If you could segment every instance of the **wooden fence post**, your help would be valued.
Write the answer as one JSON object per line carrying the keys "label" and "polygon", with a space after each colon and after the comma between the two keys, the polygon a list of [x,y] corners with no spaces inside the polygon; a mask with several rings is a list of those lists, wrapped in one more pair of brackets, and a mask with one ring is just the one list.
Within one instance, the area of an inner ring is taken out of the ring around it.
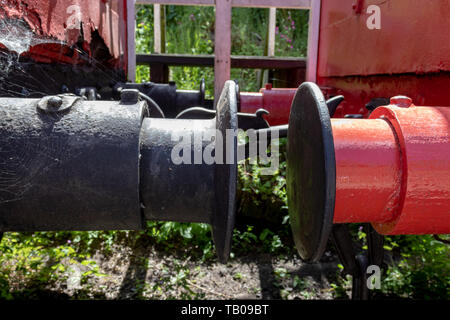
{"label": "wooden fence post", "polygon": [[[275,39],[276,17],[276,8],[272,7],[270,8],[269,9],[269,20],[267,34],[266,50],[265,54],[270,57],[276,56],[275,55]],[[260,87],[264,87],[265,84],[269,82],[269,75],[270,73],[268,69],[264,70],[262,70],[262,76],[259,80],[259,83]]]}
{"label": "wooden fence post", "polygon": [[127,0],[126,4],[127,16],[127,57],[127,77],[129,81],[135,81],[136,65],[135,42],[135,25],[136,21],[135,16],[135,0]]}
{"label": "wooden fence post", "polygon": [[232,4],[231,0],[216,0],[215,13],[215,50],[214,73],[215,78],[214,89],[215,103],[219,100],[220,95],[225,82],[230,79],[231,58],[230,60],[231,52],[231,14]]}
{"label": "wooden fence post", "polygon": [[[154,4],[154,52],[159,54],[161,53],[165,53],[165,6],[158,4]],[[167,65],[161,64],[150,64],[150,81],[158,83],[167,83],[169,79],[169,69]]]}

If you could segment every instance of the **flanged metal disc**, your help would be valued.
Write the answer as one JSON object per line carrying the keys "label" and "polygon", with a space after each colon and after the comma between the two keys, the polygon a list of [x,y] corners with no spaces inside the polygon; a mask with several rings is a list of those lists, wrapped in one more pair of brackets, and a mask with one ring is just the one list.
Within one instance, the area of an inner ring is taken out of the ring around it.
{"label": "flanged metal disc", "polygon": [[334,146],[331,124],[329,113],[324,96],[317,85],[306,81],[298,89],[292,104],[289,122],[288,138],[287,173],[287,186],[290,222],[296,247],[302,259],[307,262],[315,262],[319,260],[325,249],[332,227],[334,211],[336,187],[336,170]]}
{"label": "flanged metal disc", "polygon": [[[222,147],[224,158],[224,164],[216,164],[215,175],[216,210],[212,217],[212,231],[219,262],[226,263],[230,255],[232,237],[235,219],[235,206],[237,175],[237,138],[235,134],[227,144],[227,130],[231,129],[235,130],[238,128],[237,111],[236,84],[232,81],[227,81],[224,86],[216,108],[216,127],[223,137],[222,146],[216,145],[216,149]],[[226,161],[227,158],[232,161]]]}

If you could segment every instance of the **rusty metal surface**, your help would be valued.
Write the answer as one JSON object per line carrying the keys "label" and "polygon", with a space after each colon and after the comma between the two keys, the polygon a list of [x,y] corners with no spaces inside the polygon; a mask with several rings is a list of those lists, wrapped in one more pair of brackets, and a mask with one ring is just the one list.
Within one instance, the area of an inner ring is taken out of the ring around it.
{"label": "rusty metal surface", "polygon": [[417,105],[438,106],[448,105],[448,101],[450,101],[450,72],[440,72],[429,74],[420,75],[414,74],[396,74],[388,75],[358,76],[340,77],[320,78],[318,83],[325,93],[336,95],[344,95],[345,99],[341,105],[337,108],[335,116],[339,118],[343,117],[347,114],[361,114],[368,118],[369,110],[364,106],[373,99],[382,98],[389,100],[390,97],[397,95],[406,95],[412,98]]}
{"label": "rusty metal surface", "polygon": [[[445,0],[426,0],[422,1],[400,0],[368,0],[362,1],[346,0],[340,1],[322,0],[317,76],[317,83],[327,93],[344,95],[346,99],[336,112],[336,117],[343,117],[348,114],[361,114],[368,118],[369,112],[364,106],[373,99],[390,97],[401,94],[410,96],[418,105],[437,106],[446,105],[450,98],[450,91],[446,89],[450,86],[450,43],[447,31],[450,27],[448,16],[450,9],[450,3]],[[366,10],[373,4],[380,8],[381,29],[369,29],[366,24],[372,14]]]}
{"label": "rusty metal surface", "polygon": [[[85,63],[91,58],[108,64],[110,68],[126,70],[127,60],[126,52],[127,48],[126,31],[126,0],[99,0],[95,1],[89,0],[2,0],[0,8],[0,19],[2,27],[0,33],[0,46],[23,56],[30,57],[35,61],[47,63],[63,63],[78,64]],[[7,40],[9,35],[16,39]],[[17,46],[20,41],[21,45]]]}
{"label": "rusty metal surface", "polygon": [[[359,14],[354,6],[355,0],[322,0],[318,72],[319,77],[338,77],[354,75],[366,76],[379,74],[432,73],[443,71],[450,71],[450,43],[447,31],[450,27],[450,22],[448,18],[450,10],[450,3],[445,0],[366,0],[362,2]],[[380,29],[369,29],[366,24],[372,13],[367,12],[369,5],[377,5],[380,9]]]}

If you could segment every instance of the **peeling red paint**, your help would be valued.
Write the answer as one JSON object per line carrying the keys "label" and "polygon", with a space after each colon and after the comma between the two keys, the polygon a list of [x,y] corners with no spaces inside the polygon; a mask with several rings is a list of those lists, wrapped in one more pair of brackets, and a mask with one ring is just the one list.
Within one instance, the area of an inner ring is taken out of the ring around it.
{"label": "peeling red paint", "polygon": [[89,48],[92,40],[92,34],[96,29],[104,41],[113,59],[109,63],[126,71],[126,24],[122,23],[122,17],[126,14],[125,2],[112,0],[3,0],[0,9],[0,19],[17,19],[25,21],[36,36],[40,38],[53,39],[62,42],[62,45],[48,43],[32,47],[23,54],[41,62],[84,63],[87,57],[82,57],[75,51],[70,50],[82,38],[81,46],[88,56],[92,55]]}

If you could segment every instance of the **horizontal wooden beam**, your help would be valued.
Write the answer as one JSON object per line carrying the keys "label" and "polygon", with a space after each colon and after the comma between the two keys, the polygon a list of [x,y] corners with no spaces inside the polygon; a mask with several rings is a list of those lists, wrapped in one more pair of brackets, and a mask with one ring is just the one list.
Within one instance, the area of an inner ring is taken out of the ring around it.
{"label": "horizontal wooden beam", "polygon": [[[231,56],[231,68],[238,68],[261,69],[283,69],[306,68],[306,58],[278,57],[245,56],[244,56]],[[141,65],[144,64],[148,65],[151,64],[162,64],[172,66],[193,66],[214,67],[214,55],[198,55],[176,54],[136,54],[136,63]]]}
{"label": "horizontal wooden beam", "polygon": [[175,5],[188,5],[197,6],[199,5],[212,6],[216,5],[214,0],[193,0],[189,1],[185,0],[136,0],[136,4],[149,4],[147,5],[154,4]]}
{"label": "horizontal wooden beam", "polygon": [[[305,9],[309,9],[311,6],[311,0],[232,0],[232,7],[256,7],[267,8],[271,7],[280,8]],[[215,6],[215,0],[136,0],[136,4],[155,4],[178,5],[184,5],[195,6],[199,5],[210,6]]]}
{"label": "horizontal wooden beam", "polygon": [[285,69],[302,68],[306,68],[306,58],[280,57],[271,57],[249,56],[231,56],[231,67],[233,68],[268,69]]}
{"label": "horizontal wooden beam", "polygon": [[232,7],[260,7],[267,8],[271,7],[276,8],[282,8],[305,9],[309,9],[311,5],[311,0],[232,0]]}

